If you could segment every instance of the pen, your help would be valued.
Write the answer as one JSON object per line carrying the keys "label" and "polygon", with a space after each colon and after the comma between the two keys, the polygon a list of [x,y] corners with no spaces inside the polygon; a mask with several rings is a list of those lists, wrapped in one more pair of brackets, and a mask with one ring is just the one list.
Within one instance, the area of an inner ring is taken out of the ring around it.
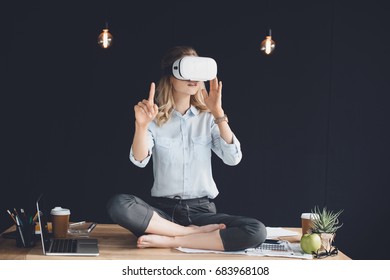
{"label": "pen", "polygon": [[17,223],[15,219],[14,216],[10,211],[11,210],[7,210],[8,213],[14,222],[16,225]]}
{"label": "pen", "polygon": [[88,228],[87,232],[89,233],[95,228],[97,224],[96,223],[92,223]]}
{"label": "pen", "polygon": [[24,224],[28,224],[29,221],[28,220],[27,214],[26,213],[23,207],[22,209],[21,207],[20,211],[21,215],[20,216],[21,222]]}
{"label": "pen", "polygon": [[264,242],[264,243],[273,244],[280,244],[281,242],[281,240],[270,239],[266,239]]}
{"label": "pen", "polygon": [[33,218],[33,221],[37,221],[36,220],[38,216],[38,212],[37,211]]}
{"label": "pen", "polygon": [[24,247],[25,247],[25,243],[22,231],[21,230],[21,225],[20,225],[18,217],[16,216],[17,227],[20,235],[21,239],[22,242]]}
{"label": "pen", "polygon": [[23,222],[21,218],[21,217],[16,209],[17,208],[14,208],[15,216],[18,223],[19,221],[19,225],[22,226],[23,226]]}

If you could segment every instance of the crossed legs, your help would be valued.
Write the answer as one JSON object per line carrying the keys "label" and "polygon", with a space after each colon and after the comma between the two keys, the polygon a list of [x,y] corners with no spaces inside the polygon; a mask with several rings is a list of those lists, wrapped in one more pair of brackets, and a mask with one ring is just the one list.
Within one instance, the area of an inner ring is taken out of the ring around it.
{"label": "crossed legs", "polygon": [[229,251],[240,250],[258,245],[264,241],[266,236],[266,230],[264,225],[255,219],[212,212],[205,213],[202,204],[198,208],[194,207],[195,211],[191,213],[191,217],[193,224],[198,225],[183,226],[170,221],[170,216],[164,212],[151,206],[135,196],[122,194],[114,196],[107,205],[108,211],[113,221],[128,229],[138,237],[137,245],[139,248],[156,247],[163,247],[168,248],[183,247],[199,249],[220,250],[227,250]]}
{"label": "crossed legs", "polygon": [[139,248],[154,247],[172,247],[170,248],[181,247],[217,250],[224,250],[223,244],[218,230],[226,228],[224,224],[212,224],[201,226],[182,226],[169,221],[161,217],[155,212],[154,212],[149,224],[145,231],[148,235],[143,235],[138,238],[137,245]]}

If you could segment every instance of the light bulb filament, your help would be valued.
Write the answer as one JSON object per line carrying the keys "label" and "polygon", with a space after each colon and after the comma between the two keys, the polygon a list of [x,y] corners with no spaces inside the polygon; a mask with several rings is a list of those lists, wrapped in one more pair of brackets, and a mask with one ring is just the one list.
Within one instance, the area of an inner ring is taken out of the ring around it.
{"label": "light bulb filament", "polygon": [[103,35],[103,47],[106,48],[107,48],[109,44],[108,33],[107,34],[108,30],[106,29],[105,28]]}
{"label": "light bulb filament", "polygon": [[266,36],[265,48],[265,52],[266,54],[270,54],[271,52],[271,44],[272,46],[271,36]]}

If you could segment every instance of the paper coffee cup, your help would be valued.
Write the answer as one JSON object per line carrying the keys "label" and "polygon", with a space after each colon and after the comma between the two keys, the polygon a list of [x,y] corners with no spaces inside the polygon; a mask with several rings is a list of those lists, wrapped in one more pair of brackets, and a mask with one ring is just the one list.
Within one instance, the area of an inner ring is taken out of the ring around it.
{"label": "paper coffee cup", "polygon": [[310,213],[302,213],[301,216],[302,236],[303,235],[311,232],[312,222],[312,221],[316,216],[316,214]]}
{"label": "paper coffee cup", "polygon": [[51,210],[51,217],[54,236],[56,238],[66,238],[69,225],[70,210],[60,207],[56,207]]}

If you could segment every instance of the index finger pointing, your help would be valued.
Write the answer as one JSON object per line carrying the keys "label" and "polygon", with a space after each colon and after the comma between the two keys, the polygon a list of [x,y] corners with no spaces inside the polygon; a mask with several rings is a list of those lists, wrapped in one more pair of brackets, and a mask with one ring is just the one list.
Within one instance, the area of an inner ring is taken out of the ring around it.
{"label": "index finger pointing", "polygon": [[153,81],[150,86],[149,96],[148,101],[153,104],[154,103],[155,89],[155,84]]}

